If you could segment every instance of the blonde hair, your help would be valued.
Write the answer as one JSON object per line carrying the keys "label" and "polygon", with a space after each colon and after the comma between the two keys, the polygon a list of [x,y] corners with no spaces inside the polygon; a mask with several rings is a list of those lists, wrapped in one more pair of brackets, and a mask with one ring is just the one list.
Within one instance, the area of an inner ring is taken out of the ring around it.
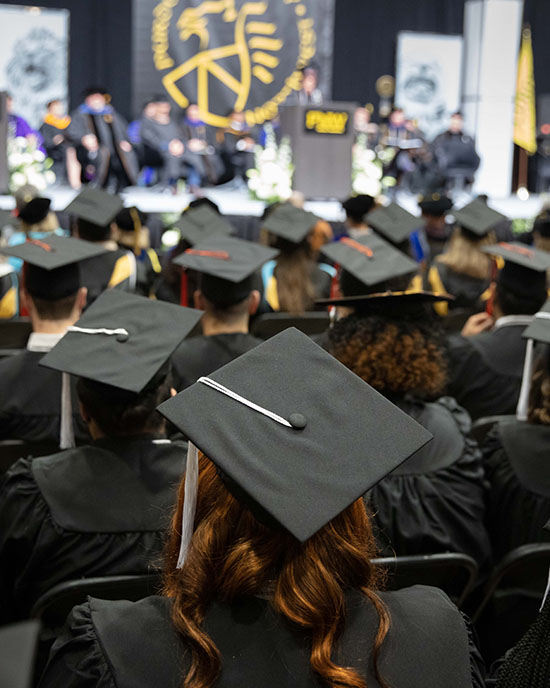
{"label": "blonde hair", "polygon": [[53,232],[60,228],[57,216],[54,212],[50,211],[46,217],[40,222],[30,225],[21,220],[20,221],[21,230],[28,234],[32,232]]}
{"label": "blonde hair", "polygon": [[454,230],[450,240],[448,250],[436,258],[436,262],[446,265],[451,271],[461,274],[480,279],[490,279],[492,262],[490,257],[481,251],[484,246],[488,246],[496,242],[496,235],[491,231],[485,236],[477,240],[467,235],[460,227],[456,227]]}

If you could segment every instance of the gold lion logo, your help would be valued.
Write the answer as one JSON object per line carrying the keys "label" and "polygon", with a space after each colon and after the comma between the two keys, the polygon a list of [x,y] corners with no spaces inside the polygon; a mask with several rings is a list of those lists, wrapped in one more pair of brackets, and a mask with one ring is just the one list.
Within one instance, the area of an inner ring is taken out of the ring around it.
{"label": "gold lion logo", "polygon": [[[312,19],[307,16],[307,6],[299,0],[282,0],[282,5],[294,9],[299,37],[298,55],[290,74],[286,75],[283,87],[261,106],[246,110],[254,78],[266,86],[274,84],[276,70],[280,68],[284,41],[277,34],[277,24],[267,20],[268,2],[264,0],[243,3],[238,9],[234,0],[206,0],[197,6],[185,8],[179,15],[176,25],[181,42],[185,45],[193,36],[198,38],[199,49],[187,59],[164,75],[162,80],[167,93],[184,109],[190,102],[180,86],[183,79],[193,77],[196,88],[196,101],[205,122],[215,126],[225,126],[227,120],[225,113],[213,112],[210,104],[211,82],[215,79],[234,94],[233,110],[244,111],[249,124],[259,124],[275,116],[279,105],[294,91],[301,87],[300,68],[309,62],[315,53],[316,38]],[[159,70],[174,66],[174,61],[170,55],[168,32],[178,0],[163,0],[155,10],[155,21],[153,25],[153,44],[155,64]],[[232,42],[219,46],[212,46],[210,23],[212,17],[232,26]],[[237,59],[238,68],[229,69],[228,62]]]}

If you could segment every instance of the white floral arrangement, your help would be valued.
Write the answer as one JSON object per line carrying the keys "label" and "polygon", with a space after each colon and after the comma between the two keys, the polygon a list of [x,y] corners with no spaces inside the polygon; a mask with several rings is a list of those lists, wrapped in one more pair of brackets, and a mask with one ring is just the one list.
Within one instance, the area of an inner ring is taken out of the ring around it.
{"label": "white floral arrangement", "polygon": [[383,173],[383,167],[382,163],[378,158],[375,151],[367,147],[367,136],[364,134],[359,135],[353,148],[352,167],[352,188],[354,193],[359,194],[366,194],[376,198],[382,193],[383,187],[382,183]]}
{"label": "white floral arrangement", "polygon": [[292,180],[294,169],[292,161],[292,152],[289,137],[284,137],[278,145],[272,124],[266,124],[266,141],[264,147],[257,146],[255,150],[255,168],[248,170],[248,188],[253,198],[269,203],[288,200],[292,193]]}
{"label": "white floral arrangement", "polygon": [[25,137],[10,138],[8,140],[7,155],[10,178],[9,187],[12,193],[24,185],[32,185],[42,192],[57,179],[51,168],[54,162],[43,153],[38,147],[37,142]]}

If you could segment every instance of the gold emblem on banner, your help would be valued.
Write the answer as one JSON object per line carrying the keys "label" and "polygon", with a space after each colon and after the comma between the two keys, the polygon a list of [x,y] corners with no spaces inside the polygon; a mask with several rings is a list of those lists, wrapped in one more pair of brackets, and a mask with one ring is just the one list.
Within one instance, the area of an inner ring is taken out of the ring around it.
{"label": "gold emblem on banner", "polygon": [[[225,126],[227,122],[226,113],[212,112],[209,100],[210,80],[217,80],[234,94],[233,110],[244,111],[248,124],[260,124],[276,115],[278,108],[293,91],[301,88],[301,69],[315,56],[316,42],[313,19],[308,17],[307,6],[300,0],[279,0],[279,6],[292,13],[296,21],[299,35],[298,56],[291,73],[284,75],[284,86],[259,107],[247,109],[247,104],[255,79],[266,87],[280,80],[281,56],[285,48],[284,40],[276,23],[270,20],[267,0],[244,2],[238,8],[235,0],[205,0],[197,6],[185,8],[179,15],[176,24],[179,38],[184,44],[195,35],[199,40],[199,50],[177,67],[170,53],[169,31],[181,0],[163,0],[155,7],[152,36],[155,67],[160,71],[169,70],[163,77],[163,85],[171,97],[184,109],[190,103],[179,84],[183,78],[192,75],[196,78],[197,101],[203,120],[212,126]],[[226,45],[211,47],[211,32],[208,24],[212,18],[232,26],[233,41]],[[232,58],[238,61],[238,73],[230,72],[226,61]],[[274,6],[277,0],[269,0]]]}

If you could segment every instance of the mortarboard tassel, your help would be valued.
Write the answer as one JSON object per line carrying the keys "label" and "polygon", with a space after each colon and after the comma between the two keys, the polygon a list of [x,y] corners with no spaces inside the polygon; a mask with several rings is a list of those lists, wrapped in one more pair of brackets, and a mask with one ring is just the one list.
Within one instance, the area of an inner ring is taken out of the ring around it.
{"label": "mortarboard tassel", "polygon": [[178,570],[182,568],[185,562],[193,533],[196,508],[198,483],[198,448],[191,442],[189,441],[186,465],[183,512],[182,519],[182,533],[177,565]]}
{"label": "mortarboard tassel", "polygon": [[533,371],[534,355],[534,339],[528,339],[527,344],[523,370],[521,387],[516,412],[516,418],[521,421],[526,421],[528,414],[528,408],[531,385],[531,380]]}
{"label": "mortarboard tassel", "polygon": [[70,378],[70,374],[63,372],[62,377],[61,406],[60,433],[60,449],[67,449],[75,447],[74,430],[73,424],[71,391]]}

